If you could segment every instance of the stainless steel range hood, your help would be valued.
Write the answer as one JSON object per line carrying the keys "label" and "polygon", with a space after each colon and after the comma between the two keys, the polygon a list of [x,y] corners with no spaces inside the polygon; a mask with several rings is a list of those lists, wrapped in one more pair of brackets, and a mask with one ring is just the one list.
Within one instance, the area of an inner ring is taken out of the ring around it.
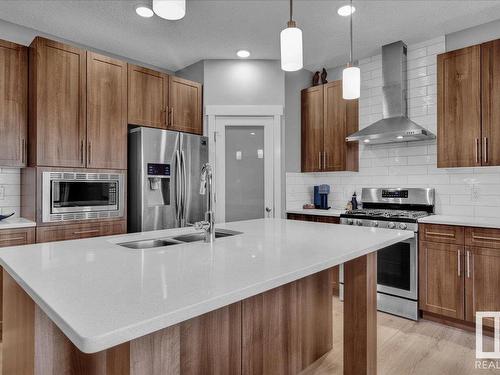
{"label": "stainless steel range hood", "polygon": [[412,121],[407,116],[407,46],[401,41],[382,46],[383,109],[383,119],[376,122],[347,137],[346,141],[360,141],[370,144],[393,143],[397,142],[427,140],[435,138],[435,135],[430,132],[426,129]]}

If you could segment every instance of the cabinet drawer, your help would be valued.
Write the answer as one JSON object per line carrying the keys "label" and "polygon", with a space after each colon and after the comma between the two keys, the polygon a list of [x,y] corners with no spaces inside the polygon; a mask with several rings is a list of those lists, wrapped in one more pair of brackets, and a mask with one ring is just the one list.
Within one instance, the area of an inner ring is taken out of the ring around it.
{"label": "cabinet drawer", "polygon": [[422,224],[419,229],[420,237],[419,236],[420,241],[425,241],[442,243],[459,244],[464,244],[464,228],[459,226],[455,226],[435,224]]}
{"label": "cabinet drawer", "polygon": [[10,229],[0,230],[0,247],[14,246],[30,244],[34,243],[35,239],[35,228],[21,228],[19,229]]}
{"label": "cabinet drawer", "polygon": [[44,227],[37,228],[37,243],[57,241],[88,238],[102,236],[126,233],[126,221],[109,221],[107,222],[103,222],[67,225]]}
{"label": "cabinet drawer", "polygon": [[500,249],[500,229],[486,228],[467,227],[465,230],[465,242],[467,246],[482,247],[495,248]]}

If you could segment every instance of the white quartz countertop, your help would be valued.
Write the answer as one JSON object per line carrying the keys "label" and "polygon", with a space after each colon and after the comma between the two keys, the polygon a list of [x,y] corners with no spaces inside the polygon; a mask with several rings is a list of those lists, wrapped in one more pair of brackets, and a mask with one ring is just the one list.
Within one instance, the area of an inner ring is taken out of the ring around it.
{"label": "white quartz countertop", "polygon": [[496,228],[500,229],[500,219],[496,218],[473,217],[459,216],[437,215],[432,215],[425,217],[418,220],[419,223],[437,224],[441,224],[463,226],[479,227],[490,228]]}
{"label": "white quartz countertop", "polygon": [[23,218],[18,217],[16,218],[8,218],[1,221],[0,222],[0,230],[5,229],[12,229],[30,227],[35,227],[37,224],[33,221]]}
{"label": "white quartz countertop", "polygon": [[345,213],[345,210],[333,209],[331,208],[327,210],[315,209],[294,209],[285,211],[288,213],[299,214],[309,215],[322,216],[327,216],[338,217],[343,213]]}
{"label": "white quartz countertop", "polygon": [[94,353],[134,339],[326,269],[414,236],[414,232],[361,227],[344,226],[278,219],[259,219],[218,225],[218,227],[244,232],[240,235],[217,239],[213,245],[199,242],[146,250],[132,250],[116,244],[137,239],[159,238],[195,231],[189,228],[47,243],[0,249],[0,263],[73,343],[83,352]]}

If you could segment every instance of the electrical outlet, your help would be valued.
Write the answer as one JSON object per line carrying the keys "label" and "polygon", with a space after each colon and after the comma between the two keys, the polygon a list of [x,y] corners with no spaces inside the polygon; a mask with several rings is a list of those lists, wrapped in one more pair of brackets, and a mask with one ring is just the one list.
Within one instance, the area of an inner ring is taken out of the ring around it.
{"label": "electrical outlet", "polygon": [[471,200],[474,201],[478,201],[480,198],[480,189],[478,185],[476,184],[472,184],[471,189]]}
{"label": "electrical outlet", "polygon": [[5,190],[4,186],[0,186],[0,200],[4,200],[5,198]]}

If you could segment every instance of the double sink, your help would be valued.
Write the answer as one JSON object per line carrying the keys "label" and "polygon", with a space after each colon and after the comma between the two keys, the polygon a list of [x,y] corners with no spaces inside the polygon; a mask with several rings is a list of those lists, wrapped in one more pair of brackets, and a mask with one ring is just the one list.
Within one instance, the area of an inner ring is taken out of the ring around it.
{"label": "double sink", "polygon": [[[204,240],[205,236],[205,232],[195,232],[171,237],[143,240],[133,241],[121,243],[118,243],[120,246],[132,249],[138,249],[142,250],[175,245],[194,242],[200,242]],[[221,229],[215,229],[215,238],[219,238],[228,237],[240,234],[243,232]]]}

